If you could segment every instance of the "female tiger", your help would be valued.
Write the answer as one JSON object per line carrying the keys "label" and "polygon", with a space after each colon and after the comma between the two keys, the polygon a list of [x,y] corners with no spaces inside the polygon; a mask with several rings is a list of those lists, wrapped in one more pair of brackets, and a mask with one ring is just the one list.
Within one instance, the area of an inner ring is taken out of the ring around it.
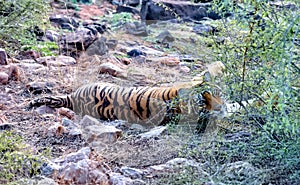
{"label": "female tiger", "polygon": [[172,120],[176,115],[192,109],[194,110],[196,121],[200,113],[208,115],[216,111],[220,114],[224,114],[223,102],[218,96],[213,96],[210,92],[206,91],[198,93],[191,88],[161,87],[123,87],[108,83],[96,83],[80,87],[76,92],[66,96],[54,97],[52,96],[36,99],[30,102],[30,107],[35,107],[45,105],[55,108],[64,107],[68,108],[81,115],[89,115],[104,120],[125,120],[131,123],[139,123],[147,126],[154,125],[164,124]]}

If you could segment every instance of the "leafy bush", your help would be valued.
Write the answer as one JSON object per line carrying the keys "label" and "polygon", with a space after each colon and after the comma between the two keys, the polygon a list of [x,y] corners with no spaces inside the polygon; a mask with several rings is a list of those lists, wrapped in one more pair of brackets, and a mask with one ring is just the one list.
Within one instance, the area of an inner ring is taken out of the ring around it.
{"label": "leafy bush", "polygon": [[24,39],[26,38],[34,40],[33,30],[35,26],[42,28],[44,28],[46,21],[47,14],[48,12],[49,4],[48,0],[37,0],[33,1],[29,0],[8,0],[4,1],[0,1],[0,40],[3,40],[0,44],[1,47],[6,47],[18,49],[22,43],[20,43],[20,39]]}
{"label": "leafy bush", "polygon": [[[300,65],[299,60],[300,46],[299,42],[300,36],[299,30],[300,26],[299,4],[293,4],[288,7],[271,5],[272,1],[250,1],[246,0],[241,3],[234,1],[216,1],[212,11],[221,12],[233,12],[232,16],[214,23],[219,31],[214,37],[215,41],[212,55],[215,61],[222,61],[226,67],[223,79],[214,79],[222,86],[223,93],[229,101],[238,102],[250,102],[245,106],[241,106],[241,110],[219,124],[222,126],[217,135],[202,135],[188,140],[178,156],[191,159],[204,165],[203,169],[206,173],[201,173],[197,169],[189,168],[182,172],[168,175],[162,180],[168,184],[203,184],[207,183],[226,184],[299,184],[300,164],[299,154],[300,150],[299,138],[300,134],[300,104],[299,93]],[[220,43],[220,38],[225,41]],[[212,136],[207,141],[207,136]],[[250,100],[256,100],[253,104]]]}
{"label": "leafy bush", "polygon": [[215,55],[217,60],[221,60],[225,65],[227,70],[225,82],[227,87],[225,94],[229,95],[229,99],[239,102],[246,101],[252,98],[256,98],[262,100],[262,106],[257,106],[245,107],[245,113],[254,121],[252,122],[267,131],[271,131],[276,140],[289,138],[298,134],[300,115],[299,110],[300,104],[300,100],[298,95],[299,91],[296,86],[299,82],[299,69],[296,65],[300,48],[296,41],[300,36],[299,28],[300,20],[300,15],[289,9],[282,8],[280,9],[270,5],[267,1],[245,1],[242,5],[243,9],[236,6],[236,5],[226,1],[226,7],[232,7],[235,16],[230,19],[223,19],[221,35],[226,38],[225,45],[215,45]]}

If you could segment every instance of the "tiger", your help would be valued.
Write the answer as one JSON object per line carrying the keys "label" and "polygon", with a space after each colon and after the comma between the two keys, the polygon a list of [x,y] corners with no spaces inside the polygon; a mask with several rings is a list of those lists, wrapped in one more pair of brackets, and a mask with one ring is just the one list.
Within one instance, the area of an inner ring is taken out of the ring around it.
{"label": "tiger", "polygon": [[38,107],[42,105],[46,105],[53,108],[57,108],[64,107],[72,110],[77,114],[82,115],[89,115],[95,118],[103,120],[124,120],[130,123],[138,123],[147,126],[165,125],[171,121],[176,121],[176,116],[183,113],[190,114],[191,112],[196,113],[195,116],[204,115],[208,116],[216,113],[221,115],[225,112],[223,100],[219,96],[215,96],[210,92],[206,90],[202,92],[197,92],[195,87],[189,88],[179,86],[171,87],[151,87],[147,86],[131,87],[124,87],[110,83],[99,82],[86,85],[80,87],[73,93],[63,96],[48,96],[32,100],[29,104],[29,108]]}

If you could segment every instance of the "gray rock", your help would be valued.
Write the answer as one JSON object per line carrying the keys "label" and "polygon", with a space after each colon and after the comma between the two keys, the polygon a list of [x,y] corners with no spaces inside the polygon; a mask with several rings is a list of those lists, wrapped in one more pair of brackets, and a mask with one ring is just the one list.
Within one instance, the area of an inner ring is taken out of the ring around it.
{"label": "gray rock", "polygon": [[45,35],[46,39],[47,39],[52,42],[54,42],[58,41],[58,40],[60,36],[60,34],[55,31],[51,30],[46,30]]}
{"label": "gray rock", "polygon": [[50,22],[54,23],[61,27],[63,26],[61,25],[68,23],[66,24],[70,24],[73,27],[77,28],[79,26],[79,22],[75,19],[74,18],[63,15],[53,15],[49,17]]}
{"label": "gray rock", "polygon": [[126,32],[133,35],[140,36],[148,36],[148,32],[146,24],[142,22],[137,22],[138,21],[131,23],[132,22],[127,22],[125,25]]}
{"label": "gray rock", "polygon": [[127,73],[126,71],[122,69],[118,66],[112,63],[106,62],[107,63],[102,63],[99,67],[99,72],[102,74],[106,74],[106,73],[111,75],[115,77],[121,77],[125,78],[127,77]]}
{"label": "gray rock", "polygon": [[26,87],[30,93],[37,94],[47,93],[51,93],[52,91],[53,86],[54,88],[54,84],[50,82],[31,82],[27,84],[26,83]]}
{"label": "gray rock", "polygon": [[137,180],[133,180],[120,174],[121,173],[113,173],[113,172],[109,174],[110,178],[110,184],[113,185],[145,185],[146,183],[141,180],[135,179]]}
{"label": "gray rock", "polygon": [[125,167],[121,167],[120,171],[121,171],[124,176],[129,177],[132,179],[141,179],[144,173],[143,171],[135,168]]}
{"label": "gray rock", "polygon": [[0,65],[7,65],[8,63],[6,51],[4,49],[0,48]]}
{"label": "gray rock", "polygon": [[108,54],[108,49],[106,43],[106,38],[104,37],[100,37],[102,38],[99,38],[95,41],[87,48],[86,53],[86,54],[90,56],[95,55],[99,55],[101,56],[106,54],[107,52]]}
{"label": "gray rock", "polygon": [[60,67],[65,66],[72,65],[76,64],[76,60],[72,57],[60,55],[56,57],[52,56],[41,57],[35,60],[40,64],[42,64],[48,66],[58,66]]}
{"label": "gray rock", "polygon": [[0,84],[4,85],[8,83],[9,77],[9,75],[8,74],[4,72],[0,72]]}
{"label": "gray rock", "polygon": [[200,35],[207,36],[210,34],[214,34],[216,31],[217,30],[213,27],[209,25],[201,24],[194,26],[193,29],[194,32]]}
{"label": "gray rock", "polygon": [[167,131],[167,127],[165,126],[159,126],[157,127],[156,127],[145,133],[139,134],[139,138],[140,137],[143,139],[155,138],[156,137],[161,136],[161,135],[166,133]]}
{"label": "gray rock", "polygon": [[[188,20],[188,21],[192,20],[199,21],[203,19],[204,17],[208,17],[212,19],[219,19],[222,17],[212,11],[209,11],[211,4],[209,3],[192,3],[192,1],[171,1],[165,0],[161,1],[157,0],[143,0],[141,10],[141,19],[147,21],[147,23],[152,23],[156,22],[160,20],[172,20],[176,19],[179,20],[179,18],[183,20]],[[169,8],[168,9],[167,11],[165,7]]]}
{"label": "gray rock", "polygon": [[157,39],[156,42],[163,44],[168,44],[175,41],[175,39],[172,35],[168,30],[166,30],[162,32],[155,38]]}
{"label": "gray rock", "polygon": [[82,129],[82,135],[91,146],[102,146],[102,144],[109,143],[114,143],[118,138],[122,136],[122,132],[121,130],[109,125],[105,125],[101,123],[96,119],[90,116],[86,115],[85,115],[83,119],[79,123]]}

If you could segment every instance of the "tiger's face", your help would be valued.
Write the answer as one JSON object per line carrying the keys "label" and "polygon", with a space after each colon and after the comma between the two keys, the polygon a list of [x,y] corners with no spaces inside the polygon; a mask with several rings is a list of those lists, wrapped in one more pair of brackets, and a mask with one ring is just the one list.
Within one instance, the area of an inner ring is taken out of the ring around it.
{"label": "tiger's face", "polygon": [[190,121],[197,120],[204,117],[207,119],[213,118],[216,119],[220,119],[225,117],[227,113],[226,109],[226,105],[222,99],[219,95],[219,93],[212,93],[208,91],[204,90],[206,91],[199,92],[199,88],[198,90],[182,89],[181,89],[178,91],[181,102],[180,100],[180,109],[182,113],[182,114],[186,115],[186,119],[184,119],[184,121],[188,120]]}
{"label": "tiger's face", "polygon": [[204,91],[202,94],[202,96],[205,106],[204,108],[208,111],[210,115],[215,117],[218,118],[224,118],[226,115],[227,114],[226,105],[219,95],[214,95],[211,93],[207,91]]}

